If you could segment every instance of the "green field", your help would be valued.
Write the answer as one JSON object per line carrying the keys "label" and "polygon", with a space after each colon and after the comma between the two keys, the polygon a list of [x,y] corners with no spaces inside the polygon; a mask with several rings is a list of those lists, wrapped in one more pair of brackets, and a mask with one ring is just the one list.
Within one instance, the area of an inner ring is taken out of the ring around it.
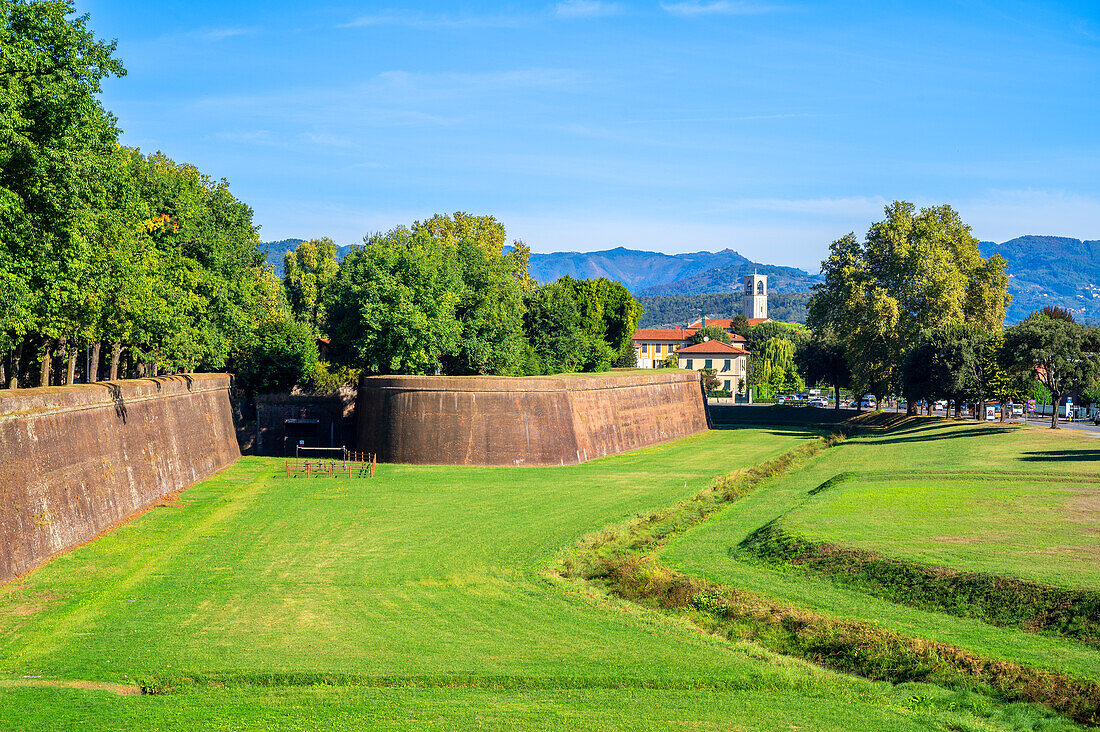
{"label": "green field", "polygon": [[956,645],[981,655],[1066,672],[1083,679],[1100,680],[1100,649],[1060,637],[1009,627],[993,627],[978,619],[913,607],[854,590],[842,577],[808,572],[790,563],[766,561],[745,551],[742,544],[765,525],[812,542],[827,542],[926,565],[1023,579],[1055,587],[1100,589],[1096,513],[1082,513],[1082,503],[1098,495],[1100,444],[1095,438],[1065,431],[933,420],[917,422],[896,430],[853,437],[816,456],[802,469],[779,477],[679,538],[662,552],[661,559],[676,569],[844,618],[867,620],[885,628]]}
{"label": "green field", "polygon": [[[0,730],[389,728],[636,729],[1069,729],[1072,725],[1033,705],[999,704],[980,694],[922,684],[889,685],[831,671],[811,663],[770,653],[754,643],[702,633],[689,619],[626,602],[582,581],[557,577],[549,571],[561,551],[591,532],[676,504],[712,484],[717,476],[767,460],[816,438],[810,429],[790,426],[720,430],[633,453],[562,468],[458,468],[382,465],[375,480],[286,479],[279,460],[249,457],[143,516],[0,589]],[[890,450],[890,436],[853,439],[818,454],[807,468],[769,482],[668,546],[665,560],[723,581],[752,583],[774,595],[830,605],[830,596],[851,596],[824,579],[731,558],[728,548],[765,521],[798,507],[832,460],[848,465],[880,460],[857,450]],[[969,622],[978,650],[1066,654],[1049,662],[1092,678],[1100,677],[1100,652],[1063,640],[946,617],[957,633]],[[991,464],[1020,451],[1011,434],[994,431],[940,440],[934,431],[909,434],[928,442],[908,447],[926,468],[971,452]],[[867,597],[855,608],[832,602],[831,611],[860,614],[888,606],[900,625],[919,624],[908,608]],[[108,684],[138,685],[165,693],[120,696]],[[1065,439],[1032,430],[1048,449],[1065,449]],[[1056,472],[1082,471],[1069,459],[1050,464]]]}

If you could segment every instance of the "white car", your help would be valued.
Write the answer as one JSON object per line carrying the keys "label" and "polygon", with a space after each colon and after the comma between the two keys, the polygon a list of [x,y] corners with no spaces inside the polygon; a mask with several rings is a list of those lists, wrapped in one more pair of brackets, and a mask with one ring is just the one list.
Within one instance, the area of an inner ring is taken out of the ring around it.
{"label": "white car", "polygon": [[860,405],[860,409],[875,409],[876,407],[875,399],[873,397],[871,398],[866,397],[861,400]]}
{"label": "white car", "polygon": [[822,397],[818,397],[813,399],[809,402],[809,406],[813,407],[826,408],[828,407],[828,400]]}

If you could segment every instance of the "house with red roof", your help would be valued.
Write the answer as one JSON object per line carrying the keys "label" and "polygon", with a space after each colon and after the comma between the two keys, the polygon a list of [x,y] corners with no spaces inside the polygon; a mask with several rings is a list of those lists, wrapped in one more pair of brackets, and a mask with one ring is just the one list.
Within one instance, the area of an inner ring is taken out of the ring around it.
{"label": "house with red roof", "polygon": [[715,369],[715,377],[721,384],[720,389],[736,394],[747,392],[748,359],[749,351],[739,343],[727,344],[720,341],[712,340],[680,348],[676,353],[679,368],[692,370]]}

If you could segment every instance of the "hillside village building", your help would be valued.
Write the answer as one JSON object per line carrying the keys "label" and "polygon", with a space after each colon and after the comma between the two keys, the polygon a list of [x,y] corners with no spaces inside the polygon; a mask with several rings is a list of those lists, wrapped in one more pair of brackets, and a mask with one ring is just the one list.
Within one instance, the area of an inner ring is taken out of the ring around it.
{"label": "hillside village building", "polygon": [[[729,332],[735,345],[744,344],[747,340],[740,334],[733,334],[732,329],[733,320],[729,318],[707,318],[705,316],[682,328],[648,329],[637,329],[633,337],[637,368],[660,368],[668,356],[679,353],[688,343],[697,330],[705,326],[714,326]],[[766,275],[755,274],[744,277],[743,312],[751,327],[770,320],[767,316],[767,292]]]}

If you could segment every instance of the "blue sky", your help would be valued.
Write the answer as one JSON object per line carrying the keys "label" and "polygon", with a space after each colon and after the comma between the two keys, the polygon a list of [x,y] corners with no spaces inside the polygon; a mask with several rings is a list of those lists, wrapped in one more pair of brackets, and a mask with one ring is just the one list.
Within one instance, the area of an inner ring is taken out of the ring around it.
{"label": "blue sky", "polygon": [[160,2],[76,0],[100,37],[115,38],[129,74],[105,85],[104,102],[119,118],[126,144],[164,152],[229,182],[235,194],[254,208],[264,240],[327,235],[342,243],[438,212],[492,213],[536,251],[604,249],[619,246],[675,252],[730,247],[760,261],[816,268],[829,242],[851,230],[862,234],[890,199],[953,204],[981,239],[1004,240],[1027,232],[1100,239],[1100,2],[787,2],[783,0],[673,0],[639,3],[582,0],[542,3],[387,3],[176,0]]}

